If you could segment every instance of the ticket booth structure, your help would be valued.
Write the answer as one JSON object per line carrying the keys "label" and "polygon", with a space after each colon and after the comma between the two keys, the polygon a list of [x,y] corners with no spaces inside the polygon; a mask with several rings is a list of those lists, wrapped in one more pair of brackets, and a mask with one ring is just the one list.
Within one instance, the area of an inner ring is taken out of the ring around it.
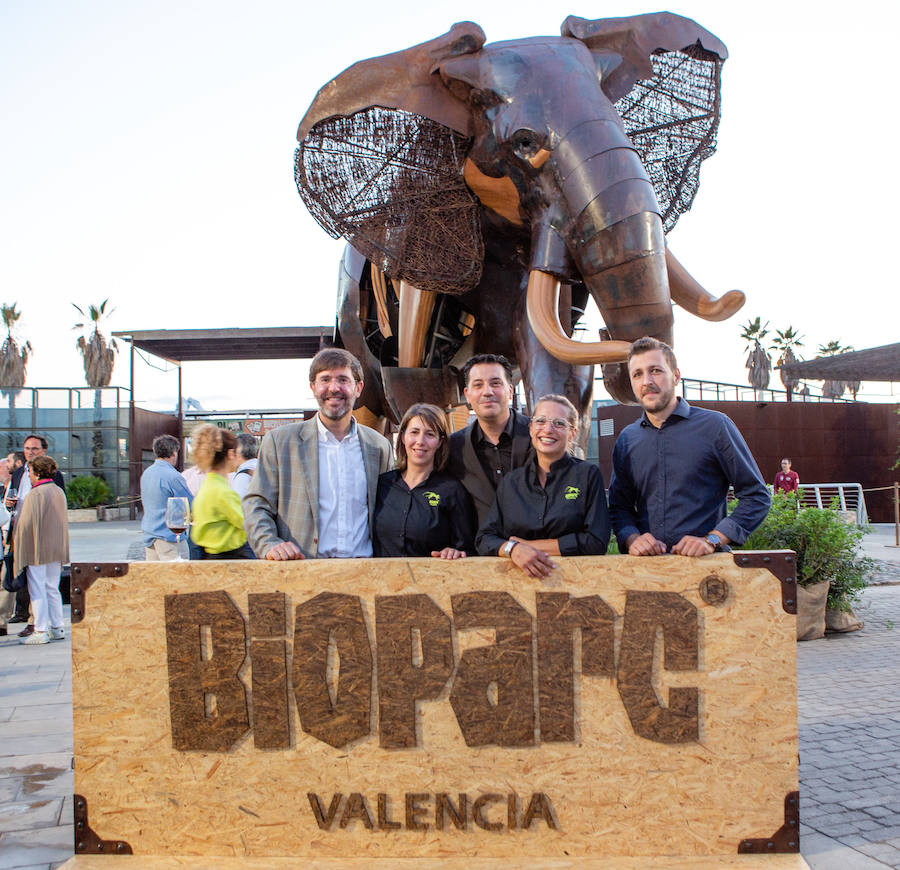
{"label": "ticket booth structure", "polygon": [[702,558],[562,557],[548,581],[533,581],[506,559],[469,558],[453,562],[423,559],[87,564],[72,566],[75,817],[75,853],[65,870],[169,868],[555,868],[800,868],[797,707],[795,619],[797,589],[792,552],[722,554]]}

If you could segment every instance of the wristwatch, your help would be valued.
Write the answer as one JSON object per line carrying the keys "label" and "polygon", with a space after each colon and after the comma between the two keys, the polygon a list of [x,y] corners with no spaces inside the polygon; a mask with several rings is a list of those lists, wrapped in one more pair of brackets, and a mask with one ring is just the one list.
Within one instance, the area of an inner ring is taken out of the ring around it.
{"label": "wristwatch", "polygon": [[514,547],[517,545],[518,541],[508,540],[504,545],[502,549],[502,554],[504,557],[511,558],[511,554]]}
{"label": "wristwatch", "polygon": [[722,547],[721,538],[717,534],[713,533],[709,533],[705,538],[708,543],[713,546],[715,552],[722,552]]}

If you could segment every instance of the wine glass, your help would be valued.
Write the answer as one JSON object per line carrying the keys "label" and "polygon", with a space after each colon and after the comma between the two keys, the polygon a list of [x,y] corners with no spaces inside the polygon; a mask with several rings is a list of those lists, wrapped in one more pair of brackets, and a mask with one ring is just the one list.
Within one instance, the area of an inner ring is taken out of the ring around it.
{"label": "wine glass", "polygon": [[[181,536],[186,530],[189,524],[190,514],[189,500],[185,497],[169,497],[167,501],[165,519],[165,523],[170,530],[176,535],[176,544],[180,543]],[[179,557],[179,561],[183,560]]]}

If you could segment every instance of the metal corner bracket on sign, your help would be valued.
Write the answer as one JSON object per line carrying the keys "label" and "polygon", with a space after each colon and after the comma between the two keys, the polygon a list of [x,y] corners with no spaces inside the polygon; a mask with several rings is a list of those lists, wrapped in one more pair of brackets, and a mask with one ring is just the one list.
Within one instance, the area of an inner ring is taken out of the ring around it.
{"label": "metal corner bracket on sign", "polygon": [[782,607],[785,612],[796,615],[797,611],[797,597],[796,554],[791,550],[777,550],[775,551],[734,551],[733,556],[736,566],[744,568],[766,568],[781,582],[782,596]]}
{"label": "metal corner bracket on sign", "polygon": [[91,829],[88,823],[88,811],[86,799],[82,795],[74,794],[74,849],[76,854],[94,854],[129,855],[133,854],[132,848],[127,842],[114,840],[103,840]]}
{"label": "metal corner bracket on sign", "polygon": [[76,563],[71,566],[70,594],[71,612],[71,620],[73,624],[83,621],[86,609],[86,594],[91,585],[99,578],[108,577],[121,577],[128,573],[129,566],[128,562],[116,563],[91,563]]}

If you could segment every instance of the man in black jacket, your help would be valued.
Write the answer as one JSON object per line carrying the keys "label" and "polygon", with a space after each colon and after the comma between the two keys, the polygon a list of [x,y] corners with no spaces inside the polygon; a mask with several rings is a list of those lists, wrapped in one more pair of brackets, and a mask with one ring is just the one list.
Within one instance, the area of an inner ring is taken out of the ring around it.
{"label": "man in black jacket", "polygon": [[525,463],[532,452],[528,417],[509,407],[513,394],[511,365],[503,355],[479,354],[469,359],[463,369],[464,393],[468,403],[476,415],[476,420],[450,437],[450,456],[446,470],[459,480],[470,494],[478,515],[478,525],[482,524],[494,499],[496,489],[503,475]]}
{"label": "man in black jacket", "polygon": [[[16,499],[7,498],[5,503],[12,516],[9,526],[7,556],[11,546],[17,506],[22,504],[25,497],[31,489],[31,482],[27,471],[28,463],[36,457],[46,455],[48,447],[48,443],[45,437],[37,434],[32,434],[26,437],[23,447],[26,463],[18,468],[12,473],[7,493],[13,489],[17,491]],[[28,623],[30,600],[27,585],[16,594],[15,615],[8,621],[11,623]],[[53,478],[54,483],[65,491],[64,477],[58,469]],[[33,633],[34,627],[30,622],[18,636],[23,637]],[[7,559],[7,570],[12,570],[12,559]]]}

